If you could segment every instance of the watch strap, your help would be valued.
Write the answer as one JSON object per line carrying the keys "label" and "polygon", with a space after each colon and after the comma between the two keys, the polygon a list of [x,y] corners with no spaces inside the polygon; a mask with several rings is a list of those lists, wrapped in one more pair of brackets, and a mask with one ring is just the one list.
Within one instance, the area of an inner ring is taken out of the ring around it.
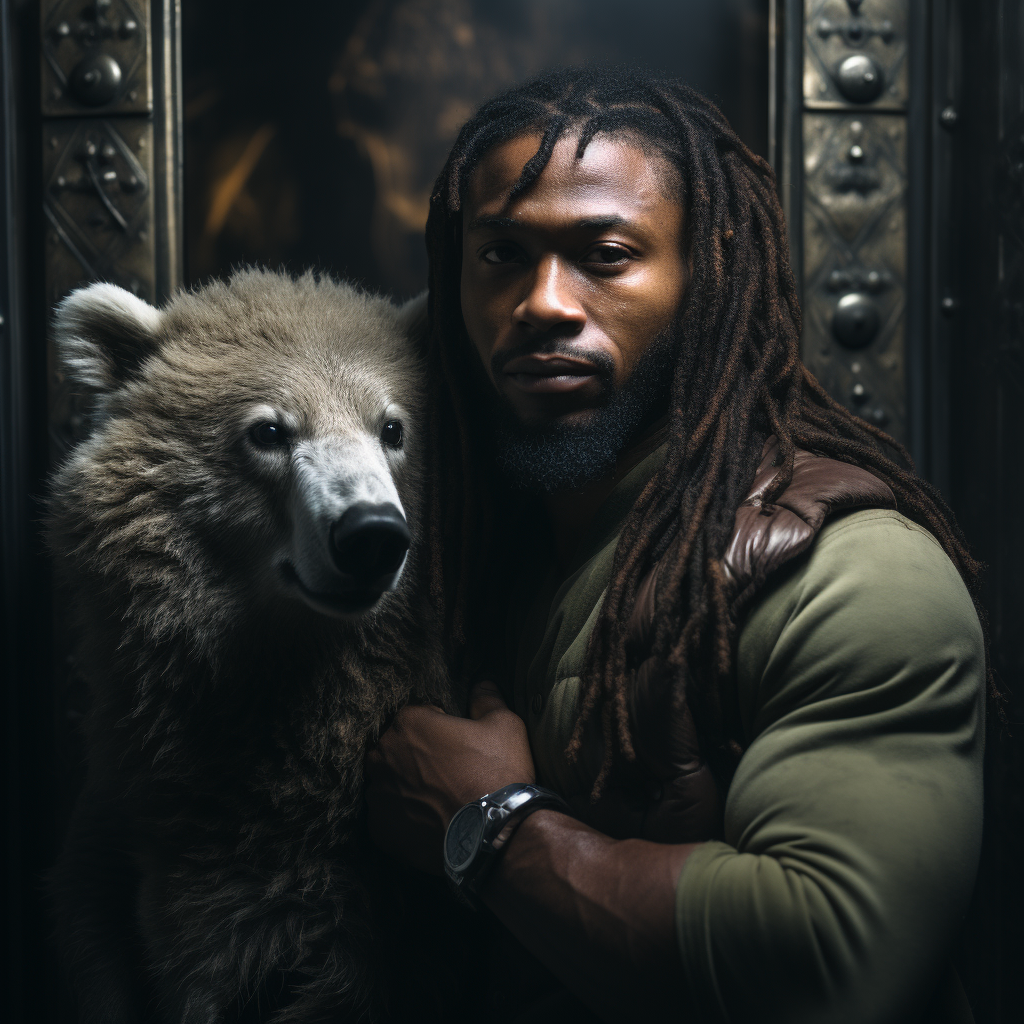
{"label": "watch strap", "polygon": [[516,783],[502,788],[464,806],[452,819],[448,832],[460,814],[482,811],[484,820],[482,833],[475,852],[470,861],[456,870],[448,860],[448,836],[446,833],[444,861],[446,873],[457,892],[464,896],[474,892],[500,852],[507,844],[522,821],[536,810],[553,809],[571,815],[571,810],[563,798],[553,791],[536,785]]}

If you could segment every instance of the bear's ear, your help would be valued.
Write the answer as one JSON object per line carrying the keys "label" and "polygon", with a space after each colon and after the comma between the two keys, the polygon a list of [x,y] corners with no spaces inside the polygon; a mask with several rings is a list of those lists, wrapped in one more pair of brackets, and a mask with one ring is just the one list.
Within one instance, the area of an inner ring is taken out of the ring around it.
{"label": "bear's ear", "polygon": [[58,357],[67,377],[100,399],[130,379],[149,355],[156,351],[162,314],[140,298],[115,285],[99,283],[74,291],[60,303],[55,313],[54,331]]}
{"label": "bear's ear", "polygon": [[418,295],[406,301],[399,309],[399,317],[402,328],[408,336],[416,341],[423,341],[426,337],[428,326],[428,291],[425,290]]}

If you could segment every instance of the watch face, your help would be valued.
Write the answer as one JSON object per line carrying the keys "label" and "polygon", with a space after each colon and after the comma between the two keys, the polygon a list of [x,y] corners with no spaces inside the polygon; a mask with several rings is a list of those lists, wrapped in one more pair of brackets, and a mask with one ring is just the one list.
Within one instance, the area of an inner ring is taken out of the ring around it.
{"label": "watch face", "polygon": [[469,865],[477,851],[484,831],[485,813],[478,805],[472,804],[461,809],[451,821],[445,837],[445,857],[449,867],[456,872],[461,872]]}

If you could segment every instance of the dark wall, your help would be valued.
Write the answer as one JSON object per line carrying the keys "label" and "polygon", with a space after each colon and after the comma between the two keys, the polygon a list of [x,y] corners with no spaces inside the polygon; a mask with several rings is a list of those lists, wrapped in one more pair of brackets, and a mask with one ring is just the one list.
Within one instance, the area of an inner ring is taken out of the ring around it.
{"label": "dark wall", "polygon": [[935,253],[944,287],[946,329],[949,333],[949,370],[945,380],[949,446],[949,499],[977,556],[985,563],[983,602],[988,611],[992,672],[1007,701],[1003,713],[989,723],[988,839],[978,886],[982,894],[965,958],[968,974],[982,980],[969,990],[978,1024],[1024,1020],[1024,873],[1024,452],[1024,2],[999,0],[986,5],[983,17],[969,0],[951,0],[936,27],[936,110],[948,104],[959,113],[945,143],[951,232]]}
{"label": "dark wall", "polygon": [[192,281],[223,273],[242,261],[299,269],[310,265],[358,279],[371,287],[409,296],[425,286],[426,262],[422,239],[429,191],[460,126],[480,103],[510,85],[549,67],[593,60],[637,63],[680,77],[715,98],[747,142],[762,155],[768,151],[768,0],[640,0],[627,4],[610,0],[527,0],[498,4],[488,0],[401,0],[298,4],[283,17],[280,5],[263,0],[184,0],[185,132],[187,275]]}

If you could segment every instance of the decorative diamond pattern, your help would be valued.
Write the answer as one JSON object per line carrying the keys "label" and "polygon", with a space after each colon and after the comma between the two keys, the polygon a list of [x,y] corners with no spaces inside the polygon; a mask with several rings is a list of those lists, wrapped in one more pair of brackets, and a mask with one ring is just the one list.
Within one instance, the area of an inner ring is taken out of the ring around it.
{"label": "decorative diamond pattern", "polygon": [[[149,5],[139,0],[59,0],[42,6],[43,79],[42,100],[44,116],[65,116],[98,114],[147,113],[152,110],[152,86],[150,72]],[[96,73],[89,63],[101,56],[115,63],[119,77],[110,98],[102,103],[84,102],[80,82],[82,68],[89,68],[88,73]]]}
{"label": "decorative diamond pattern", "polygon": [[[804,118],[805,189],[804,194],[804,360],[830,393],[857,413],[899,437],[905,435],[904,298],[906,266],[906,214],[905,210],[906,144],[904,119],[881,115],[806,112]],[[878,317],[878,332],[862,350],[849,347],[837,339],[836,319],[841,299],[855,295]]]}

